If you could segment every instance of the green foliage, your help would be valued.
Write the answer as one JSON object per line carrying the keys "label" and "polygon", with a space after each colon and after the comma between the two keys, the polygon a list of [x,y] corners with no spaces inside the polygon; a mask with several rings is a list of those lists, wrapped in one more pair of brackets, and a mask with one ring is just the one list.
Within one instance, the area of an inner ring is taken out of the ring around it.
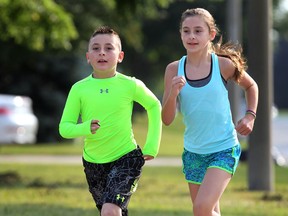
{"label": "green foliage", "polygon": [[281,33],[281,36],[287,40],[288,40],[288,12],[286,11],[287,12],[282,12],[281,17],[276,18],[274,24],[274,29],[279,33]]}
{"label": "green foliage", "polygon": [[142,51],[143,49],[143,41],[144,37],[143,32],[143,21],[149,19],[156,19],[162,15],[159,13],[159,9],[167,8],[172,1],[173,0],[149,0],[145,1],[129,0],[56,0],[56,2],[64,7],[66,11],[73,15],[75,25],[79,33],[79,40],[74,44],[76,51],[80,51],[85,52],[87,48],[86,44],[90,36],[97,27],[101,25],[108,25],[114,28],[120,35],[124,43],[135,50]]}
{"label": "green foliage", "polygon": [[78,34],[76,29],[73,23],[71,15],[66,12],[62,6],[56,4],[53,0],[43,0],[39,1],[33,0],[0,0],[0,39],[6,41],[10,39],[14,40],[16,44],[20,44],[26,46],[31,49],[40,51],[48,47],[54,48],[71,49],[71,40],[77,38]]}

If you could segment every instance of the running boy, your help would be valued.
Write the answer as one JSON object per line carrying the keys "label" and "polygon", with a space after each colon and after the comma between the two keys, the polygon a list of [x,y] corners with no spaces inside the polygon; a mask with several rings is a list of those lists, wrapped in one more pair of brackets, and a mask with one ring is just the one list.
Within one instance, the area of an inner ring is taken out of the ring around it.
{"label": "running boy", "polygon": [[[124,59],[124,53],[121,48],[121,41],[118,33],[109,27],[104,26],[97,29],[90,38],[88,50],[86,54],[87,62],[93,67],[93,73],[84,79],[74,84],[70,90],[59,126],[59,131],[62,137],[67,138],[75,138],[80,136],[84,136],[83,161],[84,170],[89,188],[101,216],[111,215],[115,216],[128,215],[127,207],[132,193],[136,191],[137,185],[145,160],[152,160],[158,153],[162,129],[161,116],[161,105],[159,101],[151,91],[139,80],[133,77],[126,76],[116,71],[117,65]],[[131,122],[133,103],[137,102],[144,107],[147,112],[148,118],[148,130],[146,142],[143,148],[143,153],[134,138]],[[79,116],[81,117],[81,123],[78,122]]]}

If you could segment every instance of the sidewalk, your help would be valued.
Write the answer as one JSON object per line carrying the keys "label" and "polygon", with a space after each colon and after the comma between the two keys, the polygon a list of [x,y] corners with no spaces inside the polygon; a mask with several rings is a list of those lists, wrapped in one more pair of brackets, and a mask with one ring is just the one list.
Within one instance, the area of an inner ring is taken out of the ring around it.
{"label": "sidewalk", "polygon": [[283,166],[288,166],[288,120],[288,116],[283,116],[281,117],[277,116],[274,120],[273,118],[272,127],[272,154],[274,159],[278,165]]}
{"label": "sidewalk", "polygon": [[[57,164],[76,165],[82,165],[82,158],[79,154],[79,156],[73,156],[51,155],[1,155],[0,158],[0,163],[4,164],[5,163],[15,163],[36,164]],[[160,157],[153,160],[149,161],[146,162],[145,166],[182,166],[182,163],[181,158],[171,157]]]}

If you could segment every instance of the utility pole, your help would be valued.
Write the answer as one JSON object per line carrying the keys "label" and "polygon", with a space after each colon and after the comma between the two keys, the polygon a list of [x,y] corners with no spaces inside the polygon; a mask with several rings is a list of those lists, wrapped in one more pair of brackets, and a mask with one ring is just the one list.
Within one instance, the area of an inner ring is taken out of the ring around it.
{"label": "utility pole", "polygon": [[[230,41],[237,42],[241,44],[242,42],[242,0],[229,0],[227,1],[226,10],[226,25],[228,26],[227,30],[228,34],[228,38]],[[238,123],[237,122],[243,114],[240,113],[241,102],[242,98],[241,93],[242,91],[238,85],[237,84],[236,86],[234,82],[228,82],[229,97],[234,124]]]}
{"label": "utility pole", "polygon": [[255,190],[274,191],[274,168],[271,153],[271,130],[272,115],[271,113],[273,97],[273,77],[272,72],[273,68],[272,49],[272,40],[271,36],[272,26],[272,0],[248,0],[248,70],[259,86],[259,101],[256,122],[255,120],[254,131],[250,134],[248,144],[249,149],[248,154],[248,172],[249,190]]}

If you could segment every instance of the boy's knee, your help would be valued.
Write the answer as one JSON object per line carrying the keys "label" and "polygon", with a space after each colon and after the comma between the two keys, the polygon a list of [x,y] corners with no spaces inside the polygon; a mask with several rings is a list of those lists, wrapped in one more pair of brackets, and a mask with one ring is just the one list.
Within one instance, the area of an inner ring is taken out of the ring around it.
{"label": "boy's knee", "polygon": [[102,216],[122,216],[121,209],[120,207],[114,204],[110,203],[106,203],[102,206],[101,215]]}

